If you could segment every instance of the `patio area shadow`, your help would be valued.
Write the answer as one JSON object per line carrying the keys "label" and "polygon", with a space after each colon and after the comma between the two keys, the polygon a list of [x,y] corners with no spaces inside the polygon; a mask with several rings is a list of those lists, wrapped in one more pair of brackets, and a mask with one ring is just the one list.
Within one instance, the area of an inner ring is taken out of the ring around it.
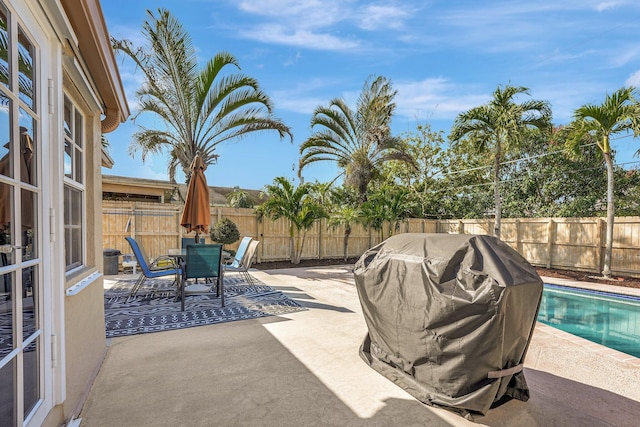
{"label": "patio area shadow", "polygon": [[[113,339],[106,358],[81,414],[82,426],[111,426],[115,425],[148,426],[292,426],[334,425],[367,426],[412,425],[450,426],[431,409],[408,397],[402,399],[403,392],[358,361],[365,375],[356,383],[344,380],[348,377],[341,359],[354,357],[355,349],[347,354],[333,354],[334,363],[324,367],[333,372],[328,381],[325,373],[315,372],[295,356],[266,329],[275,325],[294,322],[272,322],[265,318]],[[318,350],[320,358],[327,351]],[[351,395],[346,403],[341,397]]]}
{"label": "patio area shadow", "polygon": [[560,425],[564,427],[627,426],[635,425],[636,420],[640,419],[640,402],[619,395],[612,392],[571,380],[539,370],[525,368],[525,376],[532,395],[527,403],[513,400],[499,407],[490,410],[486,416],[478,416],[473,419],[480,424],[491,426],[504,426],[505,419],[509,419],[509,426],[539,426]]}

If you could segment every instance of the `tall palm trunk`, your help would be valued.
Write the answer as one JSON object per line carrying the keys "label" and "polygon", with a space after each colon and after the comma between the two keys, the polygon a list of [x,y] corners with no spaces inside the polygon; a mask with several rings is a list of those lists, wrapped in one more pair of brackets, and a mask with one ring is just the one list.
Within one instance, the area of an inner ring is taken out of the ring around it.
{"label": "tall palm trunk", "polygon": [[610,152],[603,152],[607,170],[607,218],[606,241],[605,255],[602,275],[607,278],[610,278],[612,273],[611,271],[612,249],[613,242],[614,222],[615,209],[614,202],[614,183],[613,164]]}

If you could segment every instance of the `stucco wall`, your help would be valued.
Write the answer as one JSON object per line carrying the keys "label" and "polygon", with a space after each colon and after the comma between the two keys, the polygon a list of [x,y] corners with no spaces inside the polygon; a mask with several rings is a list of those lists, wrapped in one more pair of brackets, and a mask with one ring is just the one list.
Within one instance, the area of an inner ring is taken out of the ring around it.
{"label": "stucco wall", "polygon": [[67,394],[64,405],[64,413],[66,419],[80,411],[79,405],[83,402],[103,360],[106,346],[104,319],[103,286],[102,278],[100,278],[81,291],[79,294],[65,298],[66,356],[66,390]]}
{"label": "stucco wall", "polygon": [[[65,297],[65,339],[67,396],[64,405],[65,420],[77,415],[104,357],[106,345],[104,315],[103,280],[100,276],[76,295]],[[85,153],[86,158],[85,191],[85,260],[83,270],[67,278],[65,289],[69,288],[88,276],[103,269],[102,247],[101,172],[101,148],[100,117],[74,93],[67,88],[68,95],[72,97],[75,105],[85,114]]]}

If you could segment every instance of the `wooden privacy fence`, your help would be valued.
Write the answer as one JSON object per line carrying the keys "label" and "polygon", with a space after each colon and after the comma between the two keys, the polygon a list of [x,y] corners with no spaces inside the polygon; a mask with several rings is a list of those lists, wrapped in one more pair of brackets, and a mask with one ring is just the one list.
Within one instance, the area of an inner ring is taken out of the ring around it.
{"label": "wooden privacy fence", "polygon": [[[501,238],[520,253],[534,266],[585,271],[600,274],[604,258],[606,222],[605,218],[520,218],[502,220]],[[180,246],[181,237],[192,237],[194,233],[186,234],[179,223],[182,205],[152,203],[103,201],[103,248],[119,249],[124,254],[132,252],[123,237],[128,236],[136,238],[145,248],[149,256],[154,257],[167,253],[167,249]],[[261,241],[257,253],[257,263],[289,259],[289,229],[287,220],[258,219],[253,209],[239,209],[215,206],[211,208],[211,225],[226,217],[236,224],[241,236],[248,236]],[[614,223],[614,240],[611,266],[613,274],[635,276],[640,277],[640,217],[618,217]],[[398,233],[492,234],[493,219],[442,220],[408,219],[401,224]],[[344,227],[327,227],[325,219],[316,222],[306,235],[302,259],[343,258]],[[358,257],[368,249],[388,237],[388,226],[384,226],[383,233],[354,224],[349,240],[348,257]],[[236,251],[239,241],[224,248]]]}
{"label": "wooden privacy fence", "polygon": [[[110,201],[103,201],[103,248],[120,250],[124,255],[132,252],[124,237],[130,236],[140,242],[149,256],[153,258],[167,253],[167,249],[180,247],[181,237],[193,237],[195,233],[186,233],[179,223],[182,210],[182,205],[138,202]],[[289,230],[288,223],[284,218],[274,221],[267,219],[259,220],[253,209],[238,209],[227,207],[211,207],[211,226],[224,218],[228,218],[235,223],[241,236],[249,236],[260,241],[257,251],[257,262],[279,261],[289,259]],[[344,227],[333,228],[327,227],[326,220],[319,221],[308,231],[305,239],[302,258],[308,259],[321,258],[342,258],[344,253],[343,244]],[[354,225],[349,240],[348,257],[358,257],[370,247],[381,241],[377,232],[371,231],[359,225]],[[225,245],[225,249],[236,250],[240,241],[233,244]]]}
{"label": "wooden privacy fence", "polygon": [[[501,239],[519,252],[534,266],[591,272],[599,275],[603,268],[606,239],[606,218],[508,218],[501,221]],[[617,217],[614,221],[614,234],[611,267],[613,274],[640,277],[640,217]],[[459,234],[492,234],[494,222],[492,219],[445,220],[431,220],[409,219],[404,229],[407,232],[429,232]]]}

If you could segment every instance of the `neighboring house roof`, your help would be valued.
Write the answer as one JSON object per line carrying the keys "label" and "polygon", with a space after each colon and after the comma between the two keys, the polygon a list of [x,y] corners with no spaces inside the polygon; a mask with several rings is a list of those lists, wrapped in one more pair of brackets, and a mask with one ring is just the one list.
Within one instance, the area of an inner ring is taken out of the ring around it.
{"label": "neighboring house roof", "polygon": [[[186,196],[187,184],[174,184],[168,181],[109,175],[102,175],[103,188],[108,188],[112,191],[119,187],[122,191],[118,190],[118,193],[128,193],[141,195],[155,193],[159,190],[166,191],[174,191],[177,187],[183,198]],[[237,187],[231,187],[209,186],[210,196],[210,204],[219,206],[227,204],[227,195],[232,192],[240,188]],[[246,192],[256,205],[261,204],[260,190],[240,189]]]}
{"label": "neighboring house roof", "polygon": [[118,125],[126,120],[130,114],[122,83],[99,0],[60,0],[61,3],[77,37],[77,41],[66,39],[74,54],[78,51],[92,79],[101,98],[104,117],[101,123],[102,133],[107,133],[116,129]]}

